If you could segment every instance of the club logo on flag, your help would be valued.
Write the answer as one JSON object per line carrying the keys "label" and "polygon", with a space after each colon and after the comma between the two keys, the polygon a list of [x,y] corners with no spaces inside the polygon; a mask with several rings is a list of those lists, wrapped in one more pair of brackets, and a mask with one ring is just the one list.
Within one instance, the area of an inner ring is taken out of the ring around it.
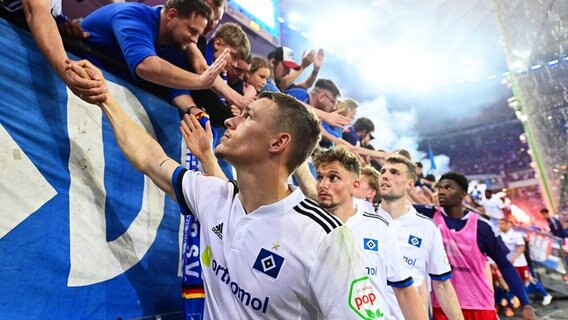
{"label": "club logo on flag", "polygon": [[369,238],[364,238],[364,249],[367,250],[374,251],[378,252],[378,240]]}
{"label": "club logo on flag", "polygon": [[253,269],[258,271],[275,279],[276,279],[281,269],[285,259],[281,256],[268,250],[261,248],[261,249],[257,257],[253,266]]}
{"label": "club logo on flag", "polygon": [[416,236],[412,235],[410,235],[408,240],[408,244],[409,244],[418,248],[420,248],[421,247],[422,239]]}

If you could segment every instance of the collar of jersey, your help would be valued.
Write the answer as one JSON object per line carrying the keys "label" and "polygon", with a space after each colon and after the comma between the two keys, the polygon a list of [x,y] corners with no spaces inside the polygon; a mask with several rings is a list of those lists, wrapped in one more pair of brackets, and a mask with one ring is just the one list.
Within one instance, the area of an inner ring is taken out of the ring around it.
{"label": "collar of jersey", "polygon": [[[290,185],[290,189],[292,189],[292,193],[283,199],[274,203],[261,206],[252,212],[248,213],[247,216],[254,214],[254,216],[261,214],[264,215],[279,215],[288,213],[293,212],[290,210],[305,198],[304,194],[302,193],[300,189]],[[242,203],[240,203],[240,199],[238,199],[240,205],[242,206]]]}

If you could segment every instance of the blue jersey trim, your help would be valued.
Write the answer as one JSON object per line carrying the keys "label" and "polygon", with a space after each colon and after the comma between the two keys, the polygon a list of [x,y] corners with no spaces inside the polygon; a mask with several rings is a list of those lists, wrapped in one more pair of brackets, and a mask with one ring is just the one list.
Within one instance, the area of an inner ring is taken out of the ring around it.
{"label": "blue jersey trim", "polygon": [[397,288],[405,288],[411,286],[414,282],[415,281],[411,278],[413,277],[408,277],[408,278],[401,281],[392,282],[387,280],[387,284],[392,287]]}
{"label": "blue jersey trim", "polygon": [[429,274],[432,280],[437,281],[444,281],[448,280],[452,278],[452,272],[450,271],[447,272],[439,275],[433,274]]}
{"label": "blue jersey trim", "polygon": [[177,199],[177,201],[180,207],[180,212],[185,215],[192,214],[187,204],[183,195],[182,183],[184,174],[188,171],[183,166],[178,166],[174,171],[172,175],[172,180],[171,178],[173,189]]}

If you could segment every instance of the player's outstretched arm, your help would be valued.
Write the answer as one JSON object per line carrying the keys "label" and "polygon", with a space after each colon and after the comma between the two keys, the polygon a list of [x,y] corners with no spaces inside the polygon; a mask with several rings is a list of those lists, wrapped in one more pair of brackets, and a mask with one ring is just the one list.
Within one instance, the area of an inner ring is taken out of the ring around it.
{"label": "player's outstretched arm", "polygon": [[50,0],[23,0],[22,2],[27,23],[39,49],[54,70],[70,89],[73,93],[85,101],[91,103],[97,103],[105,100],[107,88],[99,78],[92,78],[86,79],[79,77],[73,72],[66,68],[68,62],[68,58],[60,35],[55,21],[50,12]]}
{"label": "player's outstretched arm", "polygon": [[[113,97],[109,94],[105,102],[99,103],[100,107],[106,115],[112,128],[119,146],[130,162],[139,170],[152,179],[157,186],[168,194],[174,199],[176,198],[171,181],[173,172],[179,165],[178,163],[167,156],[161,146],[147,133],[133,122],[122,110]],[[69,64],[69,68],[83,78],[88,78],[90,73],[96,68],[90,64],[80,62],[75,64]]]}

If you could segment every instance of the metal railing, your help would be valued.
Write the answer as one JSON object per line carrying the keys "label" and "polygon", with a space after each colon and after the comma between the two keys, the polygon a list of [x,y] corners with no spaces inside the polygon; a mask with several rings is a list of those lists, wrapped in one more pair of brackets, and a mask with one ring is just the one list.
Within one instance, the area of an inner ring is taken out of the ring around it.
{"label": "metal railing", "polygon": [[546,269],[563,275],[567,275],[568,266],[566,260],[566,253],[563,247],[563,239],[544,232],[523,228],[515,228],[520,232],[524,234],[528,239],[528,248],[532,262]]}

